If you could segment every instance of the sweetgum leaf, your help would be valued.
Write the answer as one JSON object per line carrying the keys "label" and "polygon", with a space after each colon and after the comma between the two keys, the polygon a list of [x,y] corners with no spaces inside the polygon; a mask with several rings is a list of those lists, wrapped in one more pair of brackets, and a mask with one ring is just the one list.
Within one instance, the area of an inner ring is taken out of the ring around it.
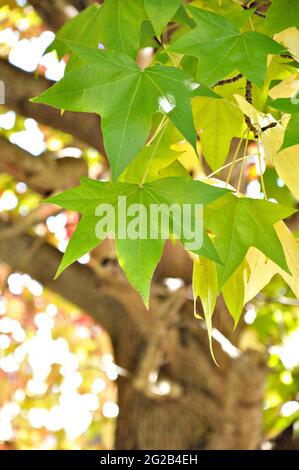
{"label": "sweetgum leaf", "polygon": [[69,51],[69,47],[64,40],[70,40],[75,41],[85,46],[93,47],[97,47],[99,44],[109,50],[124,52],[135,58],[140,43],[141,29],[141,24],[147,17],[144,7],[144,0],[105,0],[104,6],[92,5],[68,21],[58,32],[54,41],[48,48],[46,52],[56,50],[60,58]]}
{"label": "sweetgum leaf", "polygon": [[215,235],[215,246],[224,265],[217,265],[219,287],[219,291],[241,263],[250,247],[256,247],[272,260],[281,268],[287,272],[289,272],[283,249],[273,226],[276,222],[289,216],[295,212],[294,210],[265,200],[260,200],[240,197],[240,198],[230,193],[207,207],[205,214],[205,223],[207,228],[211,230]]}
{"label": "sweetgum leaf", "polygon": [[[116,215],[116,227],[115,232],[117,252],[120,264],[124,270],[130,282],[141,295],[145,303],[148,303],[150,284],[156,266],[161,256],[165,242],[161,237],[161,225],[157,226],[158,236],[155,240],[149,236],[150,226],[146,227],[147,238],[138,237],[134,239],[122,236],[118,238],[119,222],[122,230],[126,230],[122,218],[123,208],[119,207],[119,196],[126,196],[126,206],[134,204],[141,204],[148,209],[150,204],[166,204],[168,208],[173,204],[177,204],[181,207],[185,204],[208,204],[228,192],[224,189],[218,188],[201,182],[195,181],[189,177],[169,177],[145,183],[142,187],[137,184],[100,182],[83,178],[80,186],[66,191],[47,200],[67,209],[81,212],[83,216],[67,248],[57,272],[57,276],[72,263],[89,251],[102,241],[96,237],[95,230],[99,217],[94,214],[99,204],[109,204],[114,207]],[[218,262],[219,257],[209,237],[204,234],[202,247],[191,251]],[[180,238],[183,244],[187,244],[186,234],[182,233]],[[170,227],[174,226],[175,220],[171,215]],[[118,219],[120,213],[121,223]]]}
{"label": "sweetgum leaf", "polygon": [[68,42],[70,47],[83,63],[80,67],[67,73],[62,79],[33,101],[37,103],[44,103],[64,110],[90,112],[100,114],[102,119],[101,126],[103,132],[106,149],[111,167],[113,180],[117,178],[143,147],[151,129],[152,117],[156,112],[161,112],[168,116],[177,128],[192,145],[196,150],[196,132],[194,126],[191,105],[191,95],[195,86],[184,72],[173,67],[167,67],[160,65],[155,65],[142,71],[127,54],[88,48]]}
{"label": "sweetgum leaf", "polygon": [[171,49],[174,52],[193,56],[199,59],[197,79],[208,86],[213,85],[234,70],[238,70],[259,87],[262,87],[267,68],[266,62],[268,54],[280,54],[285,52],[283,47],[271,38],[261,33],[250,31],[241,33],[236,26],[227,19],[219,15],[212,12],[193,7],[187,7],[196,23],[196,27],[182,36],[173,43]]}

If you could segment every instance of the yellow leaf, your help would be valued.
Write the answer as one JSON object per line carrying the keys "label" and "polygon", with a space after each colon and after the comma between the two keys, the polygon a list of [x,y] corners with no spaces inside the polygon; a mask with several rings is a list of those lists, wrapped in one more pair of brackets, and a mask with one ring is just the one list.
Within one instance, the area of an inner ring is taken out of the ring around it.
{"label": "yellow leaf", "polygon": [[242,96],[235,94],[234,97],[241,111],[251,119],[252,123],[257,129],[260,128],[264,127],[270,123],[275,121],[271,114],[265,114],[257,110]]}
{"label": "yellow leaf", "polygon": [[297,298],[299,299],[299,242],[288,228],[285,223],[281,221],[275,227],[278,236],[280,240],[284,250],[287,262],[291,275],[282,270],[278,268],[280,274],[290,287]]}
{"label": "yellow leaf", "polygon": [[282,125],[278,124],[273,128],[269,129],[262,133],[261,138],[264,150],[266,162],[272,164],[275,168],[279,176],[284,182],[296,198],[299,199],[299,160],[298,156],[299,152],[299,144],[279,151],[284,139],[285,128],[289,119],[285,117],[282,121]]}
{"label": "yellow leaf", "polygon": [[253,298],[268,284],[274,275],[279,273],[292,290],[295,296],[299,299],[299,243],[292,233],[283,221],[276,223],[275,228],[285,253],[287,263],[291,274],[287,273],[266,257],[265,255],[255,248],[250,248],[246,257],[250,269],[250,273],[245,282],[245,304]]}
{"label": "yellow leaf", "polygon": [[295,60],[299,61],[299,30],[295,27],[291,27],[275,35],[274,38],[277,42],[282,43],[288,49],[290,53],[294,56]]}
{"label": "yellow leaf", "polygon": [[293,74],[285,79],[269,91],[269,95],[274,101],[274,99],[283,98],[290,98],[297,95],[297,93],[299,89],[299,73],[295,73],[297,74]]}
{"label": "yellow leaf", "polygon": [[244,293],[244,303],[247,303],[253,298],[269,283],[272,278],[277,272],[278,268],[277,265],[270,260],[261,252],[257,248],[251,247],[246,255],[246,259],[249,266],[249,270],[247,279],[245,280]]}
{"label": "yellow leaf", "polygon": [[[185,140],[181,141],[171,145],[171,150],[178,152],[180,152],[180,156],[178,158],[179,161],[194,178],[199,178],[204,176],[205,174],[202,164],[195,151],[191,144]],[[199,141],[197,144],[198,155],[201,153],[201,146]]]}

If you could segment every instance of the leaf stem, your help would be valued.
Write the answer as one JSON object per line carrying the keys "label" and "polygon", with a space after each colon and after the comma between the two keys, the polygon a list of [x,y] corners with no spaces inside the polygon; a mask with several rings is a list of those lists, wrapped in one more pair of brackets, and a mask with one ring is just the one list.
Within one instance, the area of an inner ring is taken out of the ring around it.
{"label": "leaf stem", "polygon": [[249,138],[249,131],[248,129],[247,134],[244,149],[243,155],[241,168],[239,176],[237,191],[238,194],[240,194],[240,190],[243,173],[244,173],[245,159],[247,151]]}
{"label": "leaf stem", "polygon": [[230,162],[227,164],[218,169],[206,176],[205,177],[204,179],[207,179],[213,176],[224,169],[228,167],[229,167],[235,163],[237,163],[243,160],[243,159],[245,160],[249,158],[252,158],[252,155],[250,155],[243,157],[243,156],[236,160],[234,161],[236,162]]}
{"label": "leaf stem", "polygon": [[139,186],[142,187],[145,181],[149,171],[151,162],[152,162],[153,158],[158,147],[160,143],[166,129],[167,119],[168,118],[164,115],[159,125],[154,134],[147,144],[148,147],[154,140],[158,135],[160,132],[160,135],[154,147],[153,152],[152,152],[149,160],[142,178],[141,182]]}
{"label": "leaf stem", "polygon": [[267,195],[266,191],[264,178],[263,175],[262,161],[259,144],[259,140],[258,139],[256,143],[257,145],[258,159],[259,163],[260,175],[262,190],[264,194],[264,199],[267,199]]}
{"label": "leaf stem", "polygon": [[159,125],[152,136],[148,141],[146,145],[146,146],[150,146],[157,136],[164,126],[165,122],[167,118],[164,114],[163,117]]}
{"label": "leaf stem", "polygon": [[240,138],[231,162],[231,166],[226,180],[226,188],[228,185],[232,174],[233,168],[234,170],[234,165],[235,163],[240,150],[245,133],[247,131],[246,129],[243,133],[241,138]]}

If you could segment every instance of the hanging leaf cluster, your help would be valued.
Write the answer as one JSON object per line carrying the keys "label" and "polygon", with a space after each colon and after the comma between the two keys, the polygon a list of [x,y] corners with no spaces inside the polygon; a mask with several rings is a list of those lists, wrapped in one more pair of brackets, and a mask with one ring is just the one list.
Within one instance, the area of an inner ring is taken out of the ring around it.
{"label": "hanging leaf cluster", "polygon": [[[176,204],[181,208],[187,204],[203,204],[203,243],[200,249],[189,250],[186,237],[177,235],[173,220],[171,237],[175,244],[178,237],[194,259],[193,286],[195,300],[200,297],[210,336],[212,327],[212,317],[218,295],[223,294],[226,304],[237,324],[245,303],[258,293],[275,274],[281,274],[297,297],[299,293],[299,258],[296,238],[282,221],[294,214],[299,193],[299,62],[297,0],[289,1],[287,9],[284,0],[273,0],[271,5],[223,0],[185,2],[181,0],[106,0],[102,6],[93,4],[64,25],[46,52],[56,51],[58,57],[69,56],[64,77],[33,101],[68,111],[94,113],[100,116],[105,148],[111,171],[111,182],[83,179],[80,186],[49,198],[52,202],[64,208],[81,212],[82,217],[65,253],[57,274],[101,242],[94,232],[98,219],[94,212],[99,204],[111,204],[120,213],[119,196],[125,196],[128,204]],[[148,305],[152,277],[162,254],[165,242],[158,227],[157,238],[140,237],[130,240],[114,235],[119,262],[130,282]],[[140,66],[139,57],[146,48],[151,48],[151,63],[145,68]]]}

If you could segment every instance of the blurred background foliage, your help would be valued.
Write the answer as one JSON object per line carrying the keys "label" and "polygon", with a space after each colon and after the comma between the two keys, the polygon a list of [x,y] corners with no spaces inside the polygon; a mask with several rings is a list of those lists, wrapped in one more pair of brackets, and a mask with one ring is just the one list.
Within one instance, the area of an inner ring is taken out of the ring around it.
{"label": "blurred background foliage", "polygon": [[[110,449],[113,445],[114,422],[118,414],[116,380],[121,370],[114,364],[110,341],[107,335],[88,315],[46,289],[28,275],[16,272],[0,263],[0,449]],[[247,326],[242,334],[241,349],[251,348],[268,351],[269,372],[264,401],[264,432],[267,439],[273,438],[293,423],[295,432],[299,429],[299,305],[290,290],[280,277],[274,277],[270,284],[247,306],[244,318]],[[11,63],[28,71],[36,71],[55,81],[63,74],[65,62],[57,59],[53,52],[41,58],[43,51],[53,38],[53,33],[46,30],[41,20],[25,0],[0,2],[0,57],[9,58]],[[33,154],[37,158],[45,151],[55,152],[60,156],[82,157],[87,161],[90,177],[103,177],[107,170],[103,157],[93,149],[78,143],[70,136],[41,125],[31,118],[24,119],[4,106],[0,106],[0,135]],[[11,175],[1,173],[0,178],[0,218],[7,221],[21,219],[38,207],[41,197],[30,190],[24,182],[16,181]],[[56,211],[31,229],[37,234],[56,246],[63,252],[78,220],[76,213],[61,211]],[[264,174],[268,196],[283,204],[294,207],[294,197],[278,178],[274,169],[269,167]],[[260,190],[257,163],[253,160],[246,167],[247,190],[249,194]],[[90,263],[89,255],[80,259],[82,263]]]}

